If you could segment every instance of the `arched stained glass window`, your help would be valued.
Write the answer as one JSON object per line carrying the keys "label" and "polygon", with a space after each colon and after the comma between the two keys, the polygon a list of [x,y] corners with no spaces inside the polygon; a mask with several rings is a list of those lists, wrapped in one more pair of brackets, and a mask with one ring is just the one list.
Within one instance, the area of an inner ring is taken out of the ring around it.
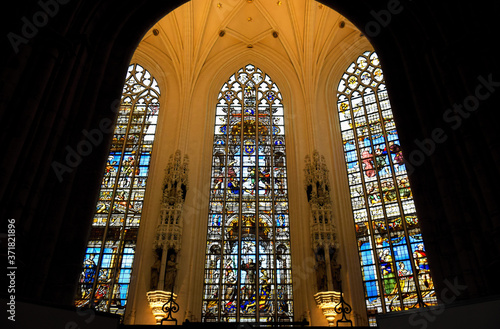
{"label": "arched stained glass window", "polygon": [[268,75],[252,65],[247,65],[229,78],[220,91],[216,108],[215,128],[209,208],[202,313],[203,321],[237,321],[246,322],[293,321],[293,312],[287,183],[286,160],[282,96],[277,86]]}
{"label": "arched stained glass window", "polygon": [[338,88],[338,108],[352,205],[368,313],[370,325],[375,325],[375,314],[427,306],[436,304],[436,299],[414,203],[395,125],[382,70],[376,52],[366,52],[347,68],[340,81]]}
{"label": "arched stained glass window", "polygon": [[159,108],[159,99],[160,91],[156,81],[146,69],[136,63],[129,66],[123,90],[117,121],[97,204],[77,292],[76,303],[77,307],[91,307],[101,311],[124,314],[129,286],[146,185]]}

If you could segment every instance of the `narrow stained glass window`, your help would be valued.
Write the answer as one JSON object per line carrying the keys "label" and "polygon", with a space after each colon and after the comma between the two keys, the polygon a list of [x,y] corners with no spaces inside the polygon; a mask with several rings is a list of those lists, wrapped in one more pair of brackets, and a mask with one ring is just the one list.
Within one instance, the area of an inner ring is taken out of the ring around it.
{"label": "narrow stained glass window", "polygon": [[220,91],[216,107],[211,186],[209,206],[202,314],[203,321],[254,322],[293,321],[293,312],[287,183],[284,126],[284,110],[280,91],[270,77],[252,65],[247,65],[229,78]]}
{"label": "narrow stained glass window", "polygon": [[140,222],[152,148],[155,135],[159,106],[160,91],[156,81],[146,69],[136,63],[129,66],[123,90],[117,121],[93,221],[76,298],[76,306],[81,307],[90,307],[100,311],[109,312],[124,315],[129,287],[138,231]]}
{"label": "narrow stained glass window", "polygon": [[375,325],[375,314],[434,305],[437,303],[425,251],[425,247],[420,230],[407,173],[394,121],[382,70],[376,52],[366,52],[347,68],[340,81],[338,88],[338,108],[354,219],[366,299],[366,303],[370,325]]}

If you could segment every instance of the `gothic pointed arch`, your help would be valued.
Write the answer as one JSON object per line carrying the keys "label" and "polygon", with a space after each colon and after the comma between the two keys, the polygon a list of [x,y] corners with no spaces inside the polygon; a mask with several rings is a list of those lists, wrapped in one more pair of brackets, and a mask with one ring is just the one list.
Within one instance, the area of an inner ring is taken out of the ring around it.
{"label": "gothic pointed arch", "polygon": [[102,178],[100,191],[93,218],[90,236],[88,240],[82,271],[80,275],[75,303],[77,307],[87,307],[102,311],[123,315],[126,307],[139,226],[141,221],[143,203],[160,105],[159,101],[160,90],[156,80],[144,67],[138,64],[130,64],[122,92],[116,125],[105,171]]}
{"label": "gothic pointed arch", "polygon": [[436,298],[418,218],[408,177],[408,173],[398,137],[383,73],[377,54],[368,50],[358,57],[355,62],[351,63],[341,78],[337,90],[337,105],[340,123],[358,250],[365,292],[365,299],[370,325],[375,325],[375,314],[384,313],[436,305]]}
{"label": "gothic pointed arch", "polygon": [[231,76],[220,90],[216,107],[208,222],[203,295],[202,321],[258,321],[293,321],[293,307],[286,161],[284,111],[280,90],[268,75],[252,64],[248,64]]}

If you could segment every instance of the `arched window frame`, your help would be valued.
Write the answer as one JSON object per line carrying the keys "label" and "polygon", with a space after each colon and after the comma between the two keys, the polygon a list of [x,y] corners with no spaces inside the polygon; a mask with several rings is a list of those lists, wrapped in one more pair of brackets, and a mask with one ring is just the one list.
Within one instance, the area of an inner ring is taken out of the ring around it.
{"label": "arched window frame", "polygon": [[340,79],[337,90],[337,104],[351,200],[367,310],[370,325],[376,325],[375,314],[436,305],[437,302],[420,229],[404,160],[402,153],[382,70],[378,57],[375,52],[366,51],[351,63]]}
{"label": "arched window frame", "polygon": [[[217,100],[212,163],[211,189],[210,193],[202,313],[202,321],[239,321],[244,322],[293,321],[293,303],[292,296],[287,185],[286,180],[286,158],[284,128],[284,112],[281,93],[269,76],[249,63],[230,77],[220,90]],[[252,289],[254,293],[252,306]],[[259,225],[255,225],[257,217]]]}
{"label": "arched window frame", "polygon": [[75,303],[77,307],[88,307],[101,311],[124,315],[129,290],[138,232],[141,218],[147,179],[160,106],[160,89],[156,80],[144,67],[138,64],[131,64],[128,69],[123,89],[113,137],[97,203],[78,287]]}

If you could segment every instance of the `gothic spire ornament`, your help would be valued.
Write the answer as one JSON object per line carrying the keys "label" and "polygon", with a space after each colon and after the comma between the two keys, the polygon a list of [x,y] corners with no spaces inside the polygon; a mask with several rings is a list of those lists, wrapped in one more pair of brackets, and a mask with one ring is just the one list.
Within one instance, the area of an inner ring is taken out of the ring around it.
{"label": "gothic spire ornament", "polygon": [[[175,283],[177,275],[178,261],[178,254],[181,248],[182,226],[182,211],[186,196],[188,185],[188,164],[189,162],[187,154],[182,159],[180,150],[177,150],[174,154],[170,156],[169,162],[165,170],[165,177],[163,183],[163,193],[161,201],[161,208],[159,220],[153,245],[153,251],[155,256],[155,260],[151,268],[151,274],[150,291],[146,294],[157,323],[160,323],[166,319],[169,321],[177,321],[171,317],[172,310],[171,306],[176,305],[175,300],[177,296],[174,292]],[[165,309],[166,304],[171,305]],[[170,314],[166,317],[167,312]]]}
{"label": "gothic spire ornament", "polygon": [[311,210],[311,229],[312,247],[314,251],[320,248],[337,248],[336,237],[336,229],[333,222],[332,208],[332,204],[330,196],[330,184],[328,178],[329,172],[325,163],[324,157],[319,155],[318,151],[314,150],[312,159],[307,155],[305,159],[305,186],[308,200]]}
{"label": "gothic spire ornament", "polygon": [[318,306],[322,311],[330,325],[334,324],[335,317],[338,313],[335,307],[341,299],[341,281],[340,270],[341,266],[337,262],[337,257],[339,248],[339,244],[336,240],[336,230],[333,220],[333,207],[330,195],[330,184],[328,179],[329,173],[324,158],[315,150],[312,156],[307,155],[305,159],[305,187],[311,211],[310,223],[312,248],[315,254],[315,267],[317,292],[314,297]]}
{"label": "gothic spire ornament", "polygon": [[188,166],[189,160],[187,154],[181,160],[181,153],[178,149],[170,158],[169,162],[165,170],[165,175],[163,183],[163,193],[161,201],[161,211],[155,239],[153,249],[163,248],[172,249],[177,253],[180,249],[181,244],[182,224],[181,215],[187,191],[188,181]]}

